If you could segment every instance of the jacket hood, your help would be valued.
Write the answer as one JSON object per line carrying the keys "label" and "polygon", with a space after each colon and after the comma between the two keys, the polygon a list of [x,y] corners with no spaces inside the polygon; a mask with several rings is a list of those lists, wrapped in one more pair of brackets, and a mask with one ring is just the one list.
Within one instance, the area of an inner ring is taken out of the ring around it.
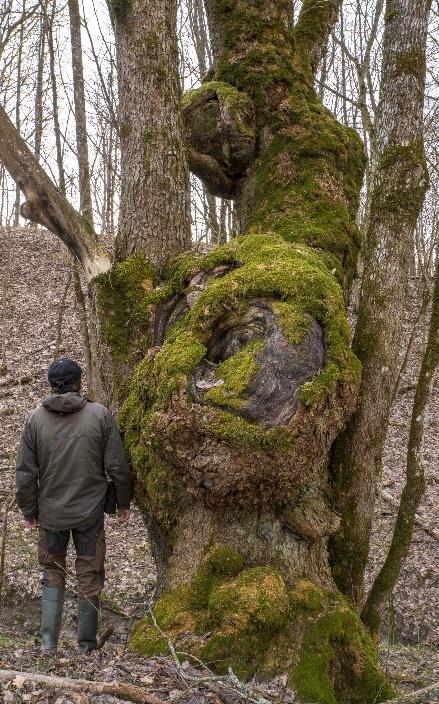
{"label": "jacket hood", "polygon": [[58,413],[73,413],[82,409],[87,404],[87,399],[76,392],[68,392],[64,394],[51,394],[42,401],[42,404],[47,410]]}

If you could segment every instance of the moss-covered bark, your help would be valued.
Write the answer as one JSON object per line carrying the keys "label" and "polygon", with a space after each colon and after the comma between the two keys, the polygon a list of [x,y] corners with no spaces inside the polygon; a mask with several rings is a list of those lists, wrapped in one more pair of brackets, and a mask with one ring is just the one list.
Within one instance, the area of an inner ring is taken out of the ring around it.
{"label": "moss-covered bark", "polygon": [[[313,88],[313,72],[320,42],[327,34],[338,3],[332,3],[330,16],[316,3],[313,29],[304,16],[295,31],[291,29],[289,1],[218,0],[211,3],[222,46],[212,78],[183,99],[189,162],[213,192],[235,198],[240,224],[239,236],[203,257],[184,255],[168,263],[157,286],[144,263],[130,258],[110,277],[100,279],[101,301],[108,309],[107,339],[116,352],[140,354],[142,343],[149,347],[126,390],[120,418],[136,479],[138,501],[148,521],[160,574],[161,595],[154,610],[157,621],[184,648],[221,670],[231,665],[241,677],[266,676],[285,670],[304,702],[371,702],[386,698],[389,692],[377,667],[376,656],[355,614],[336,592],[328,565],[327,540],[340,521],[329,505],[327,467],[329,448],[354,408],[361,370],[351,350],[345,303],[355,269],[359,238],[354,220],[364,164],[363,146],[355,132],[341,126],[321,104]],[[166,642],[148,618],[137,627],[131,645],[148,656],[166,650]],[[144,280],[155,284],[150,292]]]}
{"label": "moss-covered bark", "polygon": [[423,144],[423,106],[425,86],[425,53],[430,0],[424,0],[414,5],[408,0],[388,0],[386,8],[386,21],[383,39],[383,60],[376,132],[377,163],[375,167],[370,213],[363,252],[364,269],[353,348],[363,365],[362,383],[356,410],[347,427],[335,444],[331,469],[335,510],[342,515],[341,531],[331,540],[331,558],[334,576],[340,589],[361,607],[363,599],[363,580],[368,558],[370,537],[377,483],[381,472],[381,456],[398,369],[410,258],[413,250],[413,233],[423,202],[428,180]]}
{"label": "moss-covered bark", "polygon": [[137,624],[129,644],[133,650],[148,657],[168,653],[167,637],[171,639],[176,650],[185,659],[189,653],[225,675],[231,669],[242,679],[270,677],[282,671],[287,673],[289,686],[296,690],[301,700],[318,704],[365,704],[384,701],[395,694],[380,669],[372,641],[365,632],[358,616],[340,594],[326,590],[306,579],[297,579],[289,586],[278,570],[268,566],[244,567],[244,557],[226,546],[214,545],[206,553],[190,583],[165,592],[154,607],[155,625],[151,616],[147,616]]}

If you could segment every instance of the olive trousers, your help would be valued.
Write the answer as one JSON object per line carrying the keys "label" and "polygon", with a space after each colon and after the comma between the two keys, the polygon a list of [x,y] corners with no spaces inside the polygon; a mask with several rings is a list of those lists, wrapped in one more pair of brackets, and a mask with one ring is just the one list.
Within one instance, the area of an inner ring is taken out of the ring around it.
{"label": "olive trousers", "polygon": [[42,586],[47,587],[64,587],[67,573],[66,568],[66,558],[68,545],[71,533],[76,553],[75,567],[77,583],[78,599],[90,598],[98,596],[103,588],[105,575],[104,565],[105,561],[105,543],[104,516],[89,526],[69,530],[55,531],[39,528],[38,553],[39,563],[43,568]]}

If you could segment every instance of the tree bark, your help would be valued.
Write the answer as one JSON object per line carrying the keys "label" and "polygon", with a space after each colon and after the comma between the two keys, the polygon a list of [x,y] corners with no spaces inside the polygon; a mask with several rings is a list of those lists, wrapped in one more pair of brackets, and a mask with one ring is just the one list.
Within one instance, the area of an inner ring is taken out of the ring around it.
{"label": "tree bark", "polygon": [[39,163],[41,154],[41,148],[43,129],[43,91],[44,69],[45,45],[46,32],[45,29],[46,1],[42,0],[42,6],[40,22],[38,48],[38,60],[35,93],[35,107],[34,111],[35,117],[35,126],[34,149],[35,158]]}
{"label": "tree bark", "polygon": [[59,188],[63,196],[66,197],[66,186],[65,173],[63,163],[63,156],[62,137],[59,118],[58,99],[58,94],[56,77],[55,54],[55,50],[53,30],[56,11],[56,0],[53,0],[50,15],[47,12],[46,6],[44,6],[45,17],[44,16],[48,47],[49,51],[49,67],[52,95],[52,114],[54,127],[58,171],[58,182]]}
{"label": "tree bark", "polygon": [[[338,528],[338,516],[331,510],[327,467],[330,447],[354,409],[360,374],[359,362],[351,352],[346,304],[360,242],[355,219],[365,158],[359,135],[342,125],[322,105],[314,89],[314,74],[340,1],[305,0],[296,28],[292,30],[290,1],[213,0],[211,19],[223,37],[213,79],[183,97],[186,149],[208,188],[223,188],[235,201],[242,235],[201,258],[189,252],[162,266],[165,259],[185,246],[178,226],[170,246],[170,213],[178,196],[181,202],[173,214],[181,226],[186,205],[177,141],[170,162],[157,137],[159,125],[151,115],[152,162],[145,162],[145,106],[147,94],[159,120],[165,121],[164,94],[175,107],[177,82],[164,86],[157,58],[163,47],[174,51],[174,4],[161,3],[169,11],[167,32],[157,4],[146,3],[113,2],[120,71],[122,166],[122,217],[118,243],[119,262],[109,271],[106,257],[92,288],[92,310],[114,372],[104,379],[123,402],[120,418],[136,479],[138,501],[148,521],[163,592],[154,609],[156,621],[182,649],[226,672],[229,666],[242,678],[286,672],[302,701],[320,701],[323,690],[328,702],[372,704],[390,697],[392,691],[380,670],[370,639],[346,599],[336,591],[328,560],[327,539]],[[43,220],[84,260],[88,276],[99,268],[99,250],[74,210],[61,205],[60,194],[35,166],[0,111],[0,156],[31,202],[28,211]],[[168,643],[147,618],[136,630],[131,646],[149,655],[167,652]],[[143,211],[149,193],[152,212],[160,205],[155,233]],[[175,184],[162,199],[164,161]],[[163,143],[179,136],[177,119],[172,115],[170,132],[166,127]],[[154,43],[152,20],[161,40]],[[144,39],[149,39],[151,51],[145,56]],[[156,71],[155,84],[144,72]],[[163,271],[159,280],[151,262]]]}
{"label": "tree bark", "polygon": [[87,219],[91,227],[94,228],[91,192],[90,173],[88,150],[86,110],[83,66],[82,57],[81,26],[81,19],[78,0],[69,0],[68,5],[69,9],[72,62],[74,97],[75,113],[76,141],[79,175],[80,211],[83,217]]}
{"label": "tree bark", "polygon": [[[351,352],[345,305],[355,268],[360,238],[354,221],[364,165],[363,148],[356,132],[340,125],[322,105],[313,87],[314,73],[341,3],[304,2],[296,27],[291,31],[291,3],[277,0],[262,3],[215,0],[209,3],[209,23],[215,37],[215,69],[211,79],[182,98],[189,165],[213,194],[234,199],[242,234],[200,260],[187,257],[174,263],[156,297],[150,350],[135,372],[120,418],[137,481],[137,499],[148,521],[162,591],[155,608],[155,619],[179,649],[213,663],[221,673],[230,667],[243,678],[286,670],[302,701],[319,701],[326,686],[327,701],[370,702],[387,699],[391,692],[375,661],[370,663],[372,678],[365,691],[357,673],[366,671],[366,635],[356,614],[336,591],[328,562],[327,539],[338,527],[338,516],[330,509],[327,464],[331,444],[354,409],[360,367]],[[148,617],[136,627],[131,646],[146,655],[162,653],[167,646]],[[305,604],[313,593],[317,600],[314,613]],[[323,655],[329,641],[334,649]]]}
{"label": "tree bark", "polygon": [[[23,44],[24,38],[24,29],[26,14],[26,4],[24,0],[22,7],[21,22],[19,36],[19,41],[17,61],[17,83],[16,100],[15,121],[17,130],[20,131],[21,127],[21,116],[20,112],[21,104],[21,99],[22,67]],[[19,226],[20,208],[20,190],[18,186],[16,186],[16,193],[14,210],[14,226]]]}
{"label": "tree bark", "polygon": [[362,619],[368,626],[374,636],[378,639],[382,611],[394,589],[402,566],[407,556],[411,542],[418,507],[425,490],[425,479],[423,465],[423,448],[425,413],[430,397],[435,374],[439,361],[439,256],[436,261],[436,269],[432,308],[428,337],[420,369],[412,411],[406,463],[406,481],[401,498],[391,543],[386,559],[374,581],[362,612]]}
{"label": "tree bark", "polygon": [[119,101],[118,115],[121,157],[121,194],[119,230],[116,242],[116,260],[121,261],[136,251],[143,250],[150,262],[159,268],[171,257],[190,248],[190,218],[188,172],[185,159],[179,112],[180,88],[179,82],[176,28],[177,0],[133,0],[129,2],[109,1],[115,29],[118,71]]}
{"label": "tree bark", "polygon": [[387,4],[383,49],[383,61],[376,135],[378,160],[374,176],[370,213],[364,248],[364,272],[361,289],[358,320],[352,348],[363,364],[361,389],[357,408],[344,433],[336,442],[331,470],[335,496],[334,509],[343,516],[341,530],[332,540],[330,558],[338,587],[360,606],[363,598],[363,578],[367,560],[376,486],[381,466],[381,454],[398,366],[403,316],[414,227],[422,205],[428,181],[423,144],[423,109],[425,82],[425,50],[430,2],[426,0],[415,4],[407,0],[389,0]]}

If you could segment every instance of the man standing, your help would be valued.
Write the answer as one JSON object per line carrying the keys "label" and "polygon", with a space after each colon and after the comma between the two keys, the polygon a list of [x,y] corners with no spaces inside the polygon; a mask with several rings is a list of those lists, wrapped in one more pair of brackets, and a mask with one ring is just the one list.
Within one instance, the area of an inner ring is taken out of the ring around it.
{"label": "man standing", "polygon": [[82,370],[77,363],[67,358],[59,358],[47,370],[52,393],[29,416],[23,429],[16,462],[16,498],[27,524],[33,528],[39,528],[39,562],[44,569],[42,583],[42,646],[44,652],[52,654],[56,651],[61,624],[65,585],[67,548],[71,531],[76,553],[75,565],[78,587],[78,643],[80,651],[87,653],[96,648],[99,604],[99,596],[104,584],[105,539],[104,526],[104,505],[108,484],[107,477],[114,482],[120,523],[128,522],[132,490],[132,482],[119,433],[110,411],[100,404],[90,402],[80,394]]}

